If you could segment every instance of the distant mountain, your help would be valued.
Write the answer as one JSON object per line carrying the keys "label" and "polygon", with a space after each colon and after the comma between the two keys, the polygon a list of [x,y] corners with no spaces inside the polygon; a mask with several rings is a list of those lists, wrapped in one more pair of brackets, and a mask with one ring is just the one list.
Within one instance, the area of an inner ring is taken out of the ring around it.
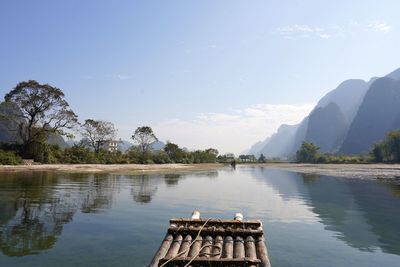
{"label": "distant mountain", "polygon": [[[331,91],[322,98],[313,110],[300,124],[296,126],[296,131],[288,133],[283,129],[278,130],[270,139],[260,151],[269,157],[285,157],[294,155],[303,141],[307,141],[312,142],[321,148],[322,152],[337,153],[335,152],[354,154],[367,152],[374,143],[384,138],[387,131],[400,128],[400,104],[399,100],[400,88],[396,80],[400,80],[400,68],[381,78],[373,77],[368,82],[358,79],[352,79],[342,82],[338,87]],[[258,150],[261,143],[256,143],[251,149]]]}
{"label": "distant mountain", "polygon": [[301,145],[302,143],[305,139],[308,127],[309,120],[309,116],[305,117],[298,127],[296,132],[294,136],[294,141],[293,139],[291,147],[288,148],[287,155],[294,155],[295,153]]}
{"label": "distant mountain", "polygon": [[386,77],[397,80],[400,80],[400,68],[399,68],[394,71],[385,76]]}
{"label": "distant mountain", "polygon": [[65,148],[69,147],[68,143],[67,143],[61,135],[57,134],[52,134],[48,137],[47,142],[49,144],[58,145],[59,147],[64,149]]}
{"label": "distant mountain", "polygon": [[348,123],[351,123],[354,117],[357,112],[359,106],[368,89],[368,83],[363,80],[357,79],[351,79],[343,82],[335,89],[330,92],[323,97],[318,103],[315,108],[315,109],[329,105],[331,103],[335,103],[343,113]]}
{"label": "distant mountain", "polygon": [[240,154],[254,155],[258,157],[261,155],[261,150],[266,146],[270,139],[270,137],[269,137],[264,140],[265,141],[260,141],[254,144],[250,149],[243,152]]}
{"label": "distant mountain", "polygon": [[161,150],[165,147],[166,144],[164,142],[160,141],[155,141],[157,142],[153,142],[151,145],[151,149],[154,151]]}
{"label": "distant mountain", "polygon": [[120,143],[118,145],[118,150],[122,152],[124,152],[131,148],[134,145],[131,142],[123,140],[120,140]]}
{"label": "distant mountain", "polygon": [[368,152],[374,143],[384,138],[386,133],[391,130],[400,128],[400,81],[385,77],[376,80],[372,83],[367,93],[349,130],[346,138],[340,150],[341,153],[352,154],[364,153]]}
{"label": "distant mountain", "polygon": [[3,117],[2,119],[2,115],[6,116],[14,111],[10,110],[10,107],[5,104],[5,102],[1,102],[0,105],[0,142],[12,142],[16,140],[16,132],[12,129],[16,129],[17,127],[15,122],[12,122]]}
{"label": "distant mountain", "polygon": [[319,107],[315,109],[309,116],[308,126],[306,131],[305,140],[313,143],[320,147],[320,152],[333,152],[339,149],[344,139],[347,132],[348,126],[347,120],[345,116],[342,112],[337,104],[330,102],[327,106],[323,107]]}
{"label": "distant mountain", "polygon": [[289,152],[293,145],[293,141],[299,125],[288,125],[284,124],[279,127],[276,133],[272,135],[268,142],[265,145],[259,152],[259,154],[264,154],[268,158],[289,156]]}

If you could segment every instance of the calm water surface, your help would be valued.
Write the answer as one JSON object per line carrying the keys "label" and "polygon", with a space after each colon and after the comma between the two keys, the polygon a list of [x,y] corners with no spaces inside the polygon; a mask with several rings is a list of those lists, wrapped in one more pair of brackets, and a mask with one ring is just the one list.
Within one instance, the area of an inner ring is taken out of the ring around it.
{"label": "calm water surface", "polygon": [[194,209],[199,209],[204,217],[232,218],[235,212],[241,211],[247,219],[261,219],[264,224],[272,266],[399,266],[400,258],[400,186],[394,183],[299,174],[286,171],[247,167],[241,167],[236,170],[222,169],[217,171],[176,174],[131,175],[113,174],[9,173],[0,173],[0,266],[147,266],[165,234],[169,219],[173,217],[188,217]]}

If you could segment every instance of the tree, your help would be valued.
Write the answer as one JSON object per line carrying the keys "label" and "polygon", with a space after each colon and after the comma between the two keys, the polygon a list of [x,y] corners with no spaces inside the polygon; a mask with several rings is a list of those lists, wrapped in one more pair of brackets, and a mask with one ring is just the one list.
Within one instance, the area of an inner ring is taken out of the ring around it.
{"label": "tree", "polygon": [[370,154],[372,158],[373,161],[378,162],[383,162],[384,160],[384,144],[383,142],[379,142],[379,143],[374,144],[374,146],[371,151]]}
{"label": "tree", "polygon": [[69,136],[68,130],[73,128],[77,122],[77,115],[71,110],[63,92],[58,88],[45,84],[40,84],[33,80],[18,83],[15,88],[8,93],[4,97],[6,104],[10,106],[13,112],[6,114],[8,120],[14,120],[18,137],[23,146],[23,153],[25,157],[34,157],[37,146],[45,143],[49,135],[54,134],[65,135]]}
{"label": "tree", "polygon": [[97,154],[100,150],[100,149],[105,142],[114,139],[117,131],[116,130],[113,123],[99,120],[87,119],[83,125],[82,124],[81,134],[85,143],[91,147]]}
{"label": "tree", "polygon": [[400,162],[400,131],[391,131],[387,133],[387,145],[389,149],[389,152],[392,156],[393,161],[396,162]]}
{"label": "tree", "polygon": [[391,131],[387,133],[387,137],[382,141],[375,144],[370,153],[370,156],[371,154],[373,160],[377,162],[400,162],[400,131]]}
{"label": "tree", "polygon": [[146,162],[145,161],[145,156],[150,150],[152,142],[153,143],[157,141],[158,141],[158,139],[155,135],[151,127],[147,126],[143,126],[137,128],[132,136],[133,141],[138,145],[141,155],[142,163]]}
{"label": "tree", "polygon": [[296,153],[296,161],[299,162],[312,163],[316,163],[318,159],[318,153],[319,147],[316,146],[312,143],[303,142],[300,148]]}
{"label": "tree", "polygon": [[176,144],[167,141],[167,143],[163,149],[170,159],[174,162],[181,162],[184,156],[184,151]]}
{"label": "tree", "polygon": [[260,162],[265,163],[266,161],[266,157],[262,154],[261,154],[258,160]]}

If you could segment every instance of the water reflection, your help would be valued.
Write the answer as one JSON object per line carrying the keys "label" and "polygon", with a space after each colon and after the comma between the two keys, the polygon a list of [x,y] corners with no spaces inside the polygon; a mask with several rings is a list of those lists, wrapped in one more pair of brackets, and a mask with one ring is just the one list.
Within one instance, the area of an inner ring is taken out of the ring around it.
{"label": "water reflection", "polygon": [[181,176],[169,174],[165,175],[145,175],[130,177],[108,174],[56,174],[48,172],[38,172],[34,173],[3,173],[0,182],[0,249],[6,256],[21,256],[40,253],[40,251],[52,248],[63,230],[63,225],[70,222],[76,212],[89,213],[99,213],[111,208],[115,195],[121,188],[123,179],[129,180],[134,201],[142,203],[150,202],[157,189],[157,185],[164,181],[169,186],[176,185]]}
{"label": "water reflection", "polygon": [[[159,185],[164,184],[168,187],[173,187],[177,186],[179,181],[185,178],[185,175],[180,174],[176,173],[169,173],[162,175],[151,175],[147,174],[139,175],[132,176],[131,183],[131,194],[134,201],[139,203],[146,204],[151,202],[153,198],[157,191]],[[213,179],[218,177],[218,171],[214,171],[198,172],[190,173],[190,177],[207,177]]]}
{"label": "water reflection", "polygon": [[1,179],[0,208],[1,206],[0,247],[3,253],[9,256],[20,256],[37,253],[42,250],[51,248],[62,231],[62,225],[70,221],[77,208],[76,202],[65,193],[59,191],[51,192],[46,189],[47,186],[54,187],[57,183],[57,179],[47,173],[39,173],[35,179],[31,179],[25,176],[15,180],[16,174],[3,174]]}
{"label": "water reflection", "polygon": [[[120,245],[126,234],[141,241],[137,245],[147,245],[146,249],[136,252],[151,254],[154,248],[145,241],[151,233],[154,241],[162,239],[165,223],[172,215],[189,214],[193,207],[208,209],[210,214],[224,214],[239,210],[243,210],[247,217],[259,218],[270,224],[268,229],[283,225],[284,231],[289,233],[310,230],[303,235],[314,235],[318,228],[331,239],[354,251],[375,252],[381,250],[386,253],[400,255],[400,232],[397,228],[400,224],[400,185],[391,182],[359,180],[322,176],[311,174],[297,174],[292,172],[254,167],[238,167],[236,171],[230,168],[218,171],[182,173],[129,175],[111,174],[59,174],[43,172],[27,173],[2,173],[0,181],[0,249],[4,255],[16,257],[54,251],[53,247],[65,248],[60,235],[68,236],[66,224],[73,225],[79,236],[89,228],[93,229],[92,237],[76,241],[96,245],[92,243],[93,236],[104,236],[111,248],[118,246],[122,252],[126,246],[127,253],[132,257],[131,239],[126,238],[124,246]],[[148,223],[153,225],[154,232],[141,236],[139,232],[146,232]],[[93,220],[106,227],[109,237],[99,225],[92,224]],[[76,223],[79,218],[91,219],[83,224]],[[0,256],[0,266],[5,258]],[[298,225],[306,226],[299,231]],[[106,238],[116,238],[112,242]],[[293,238],[285,242],[294,242]],[[110,221],[103,221],[105,217]]]}
{"label": "water reflection", "polygon": [[400,255],[400,232],[397,228],[400,224],[400,186],[395,183],[386,181],[382,182],[331,177],[312,174],[299,174],[259,168],[252,171],[255,178],[272,186],[285,199],[298,199],[300,196],[317,216],[326,229],[335,233],[335,237],[349,245],[362,251],[374,251],[378,248],[387,253]]}
{"label": "water reflection", "polygon": [[141,203],[147,203],[151,202],[153,195],[156,193],[158,184],[160,183],[160,179],[158,177],[154,177],[147,175],[141,175],[132,180],[132,182],[131,193],[133,197],[134,201]]}

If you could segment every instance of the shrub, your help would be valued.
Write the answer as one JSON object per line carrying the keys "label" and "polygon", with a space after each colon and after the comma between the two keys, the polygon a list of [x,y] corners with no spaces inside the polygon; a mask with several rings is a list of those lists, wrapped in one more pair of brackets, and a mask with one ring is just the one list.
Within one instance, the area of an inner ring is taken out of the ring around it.
{"label": "shrub", "polygon": [[0,165],[19,165],[23,163],[22,158],[15,153],[16,152],[0,150]]}

